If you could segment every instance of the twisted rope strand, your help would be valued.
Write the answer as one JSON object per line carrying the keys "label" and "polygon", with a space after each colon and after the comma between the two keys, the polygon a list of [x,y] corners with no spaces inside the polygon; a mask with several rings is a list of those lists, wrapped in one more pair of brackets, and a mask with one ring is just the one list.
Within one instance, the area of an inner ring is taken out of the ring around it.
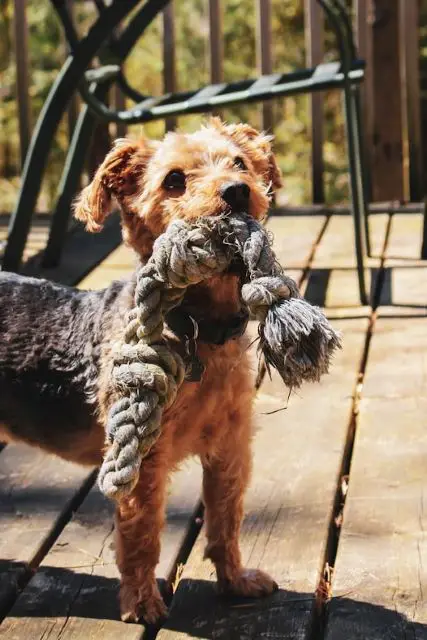
{"label": "twisted rope strand", "polygon": [[165,343],[162,338],[166,314],[183,300],[187,288],[224,271],[233,260],[239,259],[246,272],[241,296],[251,315],[259,321],[260,348],[264,354],[267,365],[275,367],[289,387],[299,387],[304,380],[315,381],[328,370],[332,353],[340,344],[339,337],[321,311],[301,298],[296,283],[285,275],[272,250],[270,234],[253,218],[245,213],[227,216],[201,218],[194,226],[182,220],[174,221],[154,243],[152,257],[138,271],[135,292],[135,308],[130,311],[123,339],[113,363],[112,383],[117,399],[110,412],[107,425],[107,434],[110,445],[99,473],[99,486],[106,495],[118,499],[129,494],[137,482],[141,463],[161,434],[162,412],[172,405],[185,376],[185,366],[180,356]]}

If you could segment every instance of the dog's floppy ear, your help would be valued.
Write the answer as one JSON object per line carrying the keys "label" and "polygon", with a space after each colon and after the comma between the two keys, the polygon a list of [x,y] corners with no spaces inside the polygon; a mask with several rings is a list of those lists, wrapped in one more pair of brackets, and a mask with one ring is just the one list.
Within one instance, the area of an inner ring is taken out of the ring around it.
{"label": "dog's floppy ear", "polygon": [[255,170],[261,173],[266,183],[271,185],[273,191],[282,186],[282,175],[273,152],[271,144],[273,137],[260,132],[248,124],[225,124],[218,118],[212,118],[210,123],[223,134],[229,136],[250,158],[254,166]]}
{"label": "dog's floppy ear", "polygon": [[125,139],[120,139],[116,141],[112,149],[107,155],[95,174],[92,181],[82,192],[74,204],[74,213],[75,217],[85,223],[87,230],[94,232],[100,231],[107,216],[111,212],[113,199],[117,201],[123,210],[128,210],[129,206],[127,200],[139,191],[141,178],[149,159],[154,151],[154,143],[144,138],[137,141],[132,141]]}

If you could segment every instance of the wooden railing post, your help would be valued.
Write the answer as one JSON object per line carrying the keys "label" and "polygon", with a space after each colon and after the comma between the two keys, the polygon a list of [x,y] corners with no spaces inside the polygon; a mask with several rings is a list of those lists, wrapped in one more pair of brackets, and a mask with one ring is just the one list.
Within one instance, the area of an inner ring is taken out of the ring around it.
{"label": "wooden railing post", "polygon": [[363,149],[364,153],[363,161],[365,170],[365,184],[368,201],[372,200],[371,176],[372,170],[373,120],[373,65],[372,34],[373,12],[372,0],[355,0],[355,21],[356,43],[359,57],[366,61],[365,74],[365,79],[361,86],[361,93]]}
{"label": "wooden railing post", "polygon": [[[79,107],[79,96],[77,91],[74,96],[71,98],[67,112],[67,116],[68,136],[71,141],[73,134],[75,125],[78,117]],[[74,23],[75,7],[75,0],[66,0],[67,9],[72,20]],[[62,37],[65,51],[64,62],[68,56],[69,52],[68,44],[64,32],[62,32]]]}
{"label": "wooden railing post", "polygon": [[[323,145],[324,113],[323,114],[324,96],[323,92],[310,95],[311,125],[312,153],[312,199],[314,203],[324,203],[324,170]],[[316,0],[305,0],[305,33],[306,55],[306,63],[308,67],[313,67],[321,63],[323,58],[324,14],[322,9]]]}
{"label": "wooden railing post", "polygon": [[221,0],[209,0],[209,54],[210,80],[212,84],[217,84],[223,82],[223,44],[222,23]]}
{"label": "wooden railing post", "polygon": [[404,111],[407,135],[407,144],[409,160],[409,193],[411,201],[419,201],[423,199],[425,191],[423,184],[423,163],[421,142],[422,138],[421,124],[420,82],[419,59],[419,6],[417,0],[401,0],[400,8],[401,12],[402,72],[402,82],[404,101]]}
{"label": "wooden railing post", "polygon": [[404,167],[402,121],[402,86],[400,81],[401,61],[401,46],[399,21],[400,17],[399,6],[400,0],[371,0],[373,9],[372,34],[373,102],[374,106],[372,148],[373,152],[372,163],[372,189],[374,201],[403,200],[405,196],[404,183]]}
{"label": "wooden railing post", "polygon": [[[163,81],[165,93],[172,93],[177,91],[176,74],[175,45],[174,5],[172,1],[163,9],[162,16],[163,14]],[[166,131],[173,130],[176,126],[176,118],[171,117],[166,119],[165,124]]]}
{"label": "wooden railing post", "polygon": [[[258,70],[261,75],[267,75],[272,73],[272,51],[271,47],[272,39],[271,10],[271,0],[257,0],[257,32],[256,37],[257,49],[257,64]],[[273,114],[273,106],[271,101],[262,103],[262,129],[271,133],[274,127]]]}
{"label": "wooden railing post", "polygon": [[28,56],[28,28],[26,16],[26,0],[15,0],[14,5],[14,45],[16,60],[16,80],[18,111],[20,146],[20,154],[21,166],[23,165],[28,148],[31,136],[31,124],[29,92],[28,65],[29,61]]}

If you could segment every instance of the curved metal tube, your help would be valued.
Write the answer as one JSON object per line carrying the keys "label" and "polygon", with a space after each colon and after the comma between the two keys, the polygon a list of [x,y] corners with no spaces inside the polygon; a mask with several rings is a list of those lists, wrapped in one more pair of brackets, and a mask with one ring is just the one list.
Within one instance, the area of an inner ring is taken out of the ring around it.
{"label": "curved metal tube", "polygon": [[328,16],[332,27],[336,35],[344,76],[344,102],[346,118],[347,139],[351,193],[355,239],[355,247],[357,262],[357,270],[361,304],[368,304],[368,298],[365,279],[365,259],[369,243],[368,223],[367,219],[364,182],[363,176],[361,138],[360,131],[361,121],[358,100],[357,89],[353,88],[349,76],[353,55],[356,51],[353,41],[350,25],[343,17],[344,7],[339,0],[318,0]]}
{"label": "curved metal tube", "polygon": [[[15,271],[19,268],[44,172],[51,143],[63,113],[90,62],[119,23],[139,4],[140,0],[115,0],[111,5],[107,6],[75,51],[66,61],[52,86],[38,119],[24,164],[21,189],[18,197],[18,201],[9,223],[8,236],[1,268]],[[147,0],[139,14],[147,15],[148,5],[152,9],[159,4],[156,0]]]}

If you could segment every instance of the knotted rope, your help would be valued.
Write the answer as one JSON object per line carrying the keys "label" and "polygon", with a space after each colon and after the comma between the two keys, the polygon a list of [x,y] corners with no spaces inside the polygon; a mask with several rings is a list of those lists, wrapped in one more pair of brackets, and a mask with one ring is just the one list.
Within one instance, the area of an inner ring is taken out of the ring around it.
{"label": "knotted rope", "polygon": [[162,339],[165,317],[170,310],[181,303],[187,288],[224,271],[232,261],[240,260],[243,268],[241,296],[250,313],[259,321],[260,348],[268,365],[276,368],[288,387],[299,387],[303,381],[317,381],[328,369],[332,353],[340,344],[339,337],[321,311],[301,298],[295,282],[284,274],[273,253],[269,233],[254,219],[245,213],[225,216],[201,218],[193,225],[181,220],[174,221],[156,241],[149,261],[138,269],[135,293],[135,306],[130,313],[123,341],[114,359],[112,381],[117,400],[110,411],[107,427],[107,434],[110,445],[99,473],[99,486],[106,495],[118,499],[129,494],[137,482],[141,463],[160,435],[162,414],[173,402],[185,376],[184,360]]}

